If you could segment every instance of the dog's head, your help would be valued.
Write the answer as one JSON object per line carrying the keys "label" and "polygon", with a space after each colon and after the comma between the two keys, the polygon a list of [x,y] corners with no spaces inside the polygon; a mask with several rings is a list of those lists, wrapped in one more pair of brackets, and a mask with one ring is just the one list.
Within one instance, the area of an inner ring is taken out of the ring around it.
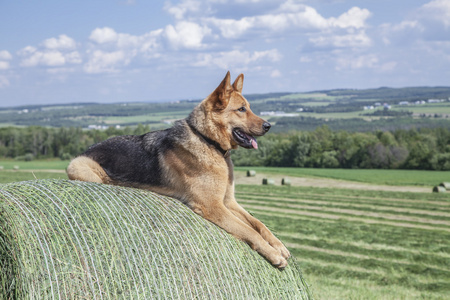
{"label": "dog's head", "polygon": [[230,83],[230,72],[228,72],[223,80],[213,93],[208,96],[201,104],[206,117],[206,124],[205,129],[209,132],[203,132],[221,145],[223,149],[235,149],[239,146],[250,149],[253,148],[257,149],[258,147],[255,137],[264,135],[271,127],[270,123],[257,116],[251,111],[249,102],[242,96],[243,82],[244,77],[242,73],[237,77],[233,84]]}

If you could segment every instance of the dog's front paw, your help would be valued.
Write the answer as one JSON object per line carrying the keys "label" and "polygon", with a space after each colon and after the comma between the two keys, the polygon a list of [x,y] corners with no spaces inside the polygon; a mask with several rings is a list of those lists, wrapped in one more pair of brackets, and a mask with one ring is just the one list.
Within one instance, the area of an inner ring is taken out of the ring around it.
{"label": "dog's front paw", "polygon": [[288,259],[291,255],[289,250],[283,245],[281,245],[281,247],[276,250],[279,250],[281,254],[284,257],[282,258]]}
{"label": "dog's front paw", "polygon": [[274,267],[278,268],[279,269],[284,269],[288,264],[287,260],[283,257],[280,257],[278,261],[274,263],[272,263]]}
{"label": "dog's front paw", "polygon": [[278,240],[272,244],[272,247],[278,251],[284,259],[288,259],[291,255],[289,251],[281,242],[281,241]]}

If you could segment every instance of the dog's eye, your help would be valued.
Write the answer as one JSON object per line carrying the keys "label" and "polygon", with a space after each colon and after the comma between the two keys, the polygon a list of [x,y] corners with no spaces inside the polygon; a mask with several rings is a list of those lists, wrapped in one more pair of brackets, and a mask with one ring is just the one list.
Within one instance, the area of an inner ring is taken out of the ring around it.
{"label": "dog's eye", "polygon": [[237,110],[240,112],[246,112],[246,108],[244,107],[242,107]]}

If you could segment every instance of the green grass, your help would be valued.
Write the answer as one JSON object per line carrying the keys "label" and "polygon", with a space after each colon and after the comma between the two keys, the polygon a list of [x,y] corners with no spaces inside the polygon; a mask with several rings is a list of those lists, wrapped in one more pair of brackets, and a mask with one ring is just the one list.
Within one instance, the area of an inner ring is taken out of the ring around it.
{"label": "green grass", "polygon": [[[69,161],[64,161],[55,159],[57,160],[38,160],[27,162],[23,161],[7,160],[0,160],[0,166],[3,166],[3,168],[0,172],[0,183],[6,183],[30,180],[37,179],[67,179],[67,175],[65,174],[65,170],[69,163]],[[19,167],[19,170],[14,170],[15,165]]]}
{"label": "green grass", "polygon": [[52,159],[50,160],[39,160],[27,161],[5,160],[0,160],[0,166],[4,166],[4,170],[12,170],[15,166],[19,166],[19,170],[25,169],[28,170],[65,170],[69,163],[66,159],[65,161],[57,159]]}
{"label": "green grass", "polygon": [[255,216],[261,220],[279,236],[297,258],[307,280],[311,285],[317,299],[445,299],[450,292],[450,194],[429,194],[317,188],[237,185],[237,200]]}
{"label": "green grass", "polygon": [[278,168],[256,167],[236,167],[235,170],[245,171],[249,169],[257,170],[256,172],[271,174],[280,174],[295,177],[308,177],[329,178],[334,179],[368,183],[372,184],[393,185],[429,186],[433,186],[445,181],[450,181],[450,172],[442,171],[407,170],[395,170],[373,169],[325,169],[303,168]]}
{"label": "green grass", "polygon": [[446,102],[442,103],[428,104],[419,105],[399,106],[394,106],[393,109],[396,110],[405,110],[410,111],[417,114],[450,114],[450,103]]}

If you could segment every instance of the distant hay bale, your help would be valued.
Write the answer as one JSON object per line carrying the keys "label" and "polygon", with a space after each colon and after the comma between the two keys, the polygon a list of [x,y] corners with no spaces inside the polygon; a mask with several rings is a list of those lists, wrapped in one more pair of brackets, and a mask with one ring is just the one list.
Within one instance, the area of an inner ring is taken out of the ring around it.
{"label": "distant hay bale", "polygon": [[291,186],[291,181],[290,179],[285,177],[284,179],[283,177],[281,183],[282,185]]}
{"label": "distant hay bale", "polygon": [[247,173],[247,177],[252,177],[256,176],[256,171],[254,170],[248,170]]}
{"label": "distant hay bale", "polygon": [[435,186],[432,191],[438,193],[442,193],[446,192],[446,188],[442,186]]}
{"label": "distant hay bale", "polygon": [[443,182],[438,185],[442,187],[443,187],[447,190],[450,190],[450,182]]}
{"label": "distant hay bale", "polygon": [[13,170],[19,170],[20,167],[18,165],[14,165],[13,168]]}
{"label": "distant hay bale", "polygon": [[275,181],[273,179],[263,178],[262,183],[264,185],[274,185],[275,183]]}
{"label": "distant hay bale", "polygon": [[160,299],[311,299],[309,290],[294,259],[290,259],[288,267],[280,272],[245,244],[237,240],[215,225],[203,219],[176,200],[143,190],[64,180],[38,180],[0,185],[0,299]]}

